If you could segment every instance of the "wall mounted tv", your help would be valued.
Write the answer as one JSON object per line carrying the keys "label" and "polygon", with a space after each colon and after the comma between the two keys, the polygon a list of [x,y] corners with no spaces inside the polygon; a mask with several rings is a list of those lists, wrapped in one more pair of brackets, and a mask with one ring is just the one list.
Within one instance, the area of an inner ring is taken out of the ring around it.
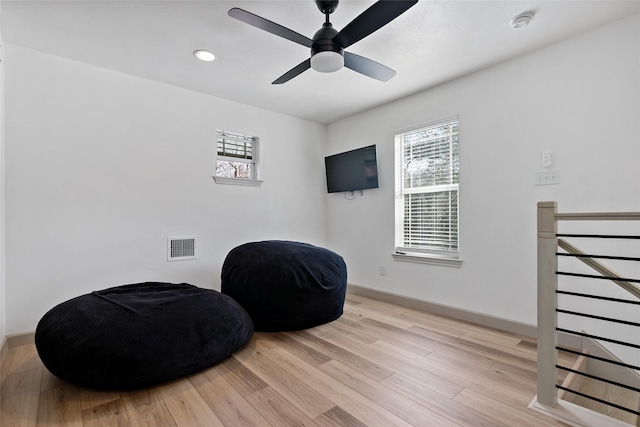
{"label": "wall mounted tv", "polygon": [[325,161],[327,188],[329,193],[342,192],[348,192],[373,188],[378,188],[378,176],[376,146],[372,145],[357,149],[325,157]]}

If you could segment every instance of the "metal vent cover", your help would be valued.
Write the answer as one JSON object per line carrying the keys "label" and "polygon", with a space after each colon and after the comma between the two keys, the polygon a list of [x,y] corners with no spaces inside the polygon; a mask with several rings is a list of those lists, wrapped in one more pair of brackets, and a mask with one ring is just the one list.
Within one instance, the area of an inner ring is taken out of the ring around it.
{"label": "metal vent cover", "polygon": [[193,236],[175,236],[167,238],[167,260],[170,261],[189,260],[196,259],[197,251],[197,239]]}

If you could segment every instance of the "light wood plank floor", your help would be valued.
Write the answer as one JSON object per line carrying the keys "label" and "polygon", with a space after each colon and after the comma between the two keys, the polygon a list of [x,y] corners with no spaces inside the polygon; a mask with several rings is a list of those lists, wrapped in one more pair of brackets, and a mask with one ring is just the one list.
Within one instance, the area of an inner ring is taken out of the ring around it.
{"label": "light wood plank floor", "polygon": [[[14,348],[6,356],[0,371],[2,383],[0,423],[1,427],[24,426],[412,426],[522,426],[540,427],[563,424],[527,408],[536,392],[535,340],[349,293],[345,307],[345,314],[337,321],[304,331],[281,333],[256,333],[246,347],[224,362],[192,376],[163,385],[133,392],[109,392],[89,390],[65,383],[49,373],[40,361],[33,344]],[[569,367],[573,362],[570,356],[560,355],[560,363]]]}

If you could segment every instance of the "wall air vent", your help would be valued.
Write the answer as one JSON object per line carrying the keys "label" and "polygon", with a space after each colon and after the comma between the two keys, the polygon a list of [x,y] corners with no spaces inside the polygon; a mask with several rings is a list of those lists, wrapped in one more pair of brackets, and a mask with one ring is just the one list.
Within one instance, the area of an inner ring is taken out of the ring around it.
{"label": "wall air vent", "polygon": [[167,260],[170,261],[191,260],[196,259],[197,251],[197,242],[196,237],[188,236],[174,237],[167,237]]}

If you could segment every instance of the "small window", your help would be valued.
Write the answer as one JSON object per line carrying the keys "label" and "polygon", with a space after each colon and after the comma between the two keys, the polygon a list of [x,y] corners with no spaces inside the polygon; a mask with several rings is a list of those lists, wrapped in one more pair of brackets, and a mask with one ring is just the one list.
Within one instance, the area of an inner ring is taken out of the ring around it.
{"label": "small window", "polygon": [[251,136],[220,130],[216,130],[217,138],[217,153],[215,177],[254,180],[258,179],[257,167],[258,149],[258,138]]}
{"label": "small window", "polygon": [[459,200],[459,157],[458,118],[448,120],[395,134],[396,172],[396,253],[405,254],[418,254],[457,259],[459,244],[458,222]]}

